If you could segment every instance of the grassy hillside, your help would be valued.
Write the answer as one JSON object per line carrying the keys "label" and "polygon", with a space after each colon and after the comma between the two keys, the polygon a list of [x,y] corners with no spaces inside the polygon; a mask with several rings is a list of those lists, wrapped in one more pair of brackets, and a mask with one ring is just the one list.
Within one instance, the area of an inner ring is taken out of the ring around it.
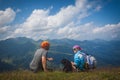
{"label": "grassy hillside", "polygon": [[52,72],[46,72],[48,73],[43,72],[33,73],[30,71],[24,71],[22,70],[18,71],[6,72],[0,73],[0,80],[120,80],[120,68],[114,68],[110,69],[101,69],[93,71],[86,72],[66,73],[58,71]]}
{"label": "grassy hillside", "polygon": [[[96,40],[89,40],[79,41],[68,39],[52,39],[54,40],[49,40],[49,41],[51,45],[50,49],[48,53],[48,57],[53,57],[54,59],[55,60],[51,62],[56,66],[52,66],[52,68],[59,68],[60,61],[64,58],[69,59],[67,60],[73,61],[74,53],[73,55],[72,47],[77,44],[81,46],[82,47],[84,52],[92,55],[96,58],[97,62],[97,67],[105,67],[110,66],[115,67],[120,66],[120,64],[118,64],[120,61],[120,41],[114,41]],[[35,41],[34,40],[27,38],[23,37],[20,37],[16,38],[11,38],[4,40],[0,41],[0,72],[4,71],[13,70],[21,68],[24,69],[28,69],[29,67],[29,65],[33,57],[36,50],[37,49],[40,47],[40,42],[43,40]]]}

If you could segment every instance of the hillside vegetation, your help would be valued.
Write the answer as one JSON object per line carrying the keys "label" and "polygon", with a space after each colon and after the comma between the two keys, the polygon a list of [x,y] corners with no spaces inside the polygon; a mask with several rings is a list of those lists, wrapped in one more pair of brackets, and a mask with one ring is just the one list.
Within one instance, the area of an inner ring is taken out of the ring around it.
{"label": "hillside vegetation", "polygon": [[47,73],[43,72],[33,73],[30,71],[26,70],[22,70],[16,71],[6,72],[0,73],[0,80],[120,80],[120,68],[114,68],[110,69],[102,69],[86,72],[79,72],[69,73],[65,73],[60,71],[48,72]]}
{"label": "hillside vegetation", "polygon": [[[51,67],[54,69],[59,68],[60,62],[63,58],[65,58],[71,61],[73,61],[73,57],[74,55],[72,49],[73,46],[77,44],[81,46],[83,48],[83,52],[87,53],[94,56],[97,60],[97,67],[108,67],[106,66],[119,67],[120,65],[120,64],[118,64],[120,61],[120,41],[114,41],[96,40],[90,40],[80,41],[68,39],[55,39],[51,40],[48,40],[50,43],[51,44],[50,49],[48,53],[48,57],[53,57],[54,59],[54,61],[50,62],[55,65]],[[43,40],[35,41],[34,40],[27,38],[23,37],[20,37],[16,38],[12,38],[5,40],[0,41],[0,72],[5,71],[13,70],[21,68],[24,69],[28,69],[29,67],[29,65],[33,57],[36,50],[37,49],[40,47],[40,42]]]}

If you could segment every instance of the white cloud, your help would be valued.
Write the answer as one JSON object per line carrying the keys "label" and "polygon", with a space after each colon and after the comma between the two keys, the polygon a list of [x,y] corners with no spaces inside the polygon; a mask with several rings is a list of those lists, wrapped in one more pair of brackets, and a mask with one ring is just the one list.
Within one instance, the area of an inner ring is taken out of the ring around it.
{"label": "white cloud", "polygon": [[[86,17],[87,13],[87,11],[88,7],[86,7],[87,3],[87,1],[83,0],[77,0],[75,4],[76,5],[70,5],[66,7],[61,8],[59,12],[54,15],[49,15],[51,8],[50,8],[47,10],[39,9],[35,9],[32,13],[26,20],[26,21],[19,26],[20,27],[15,30],[15,35],[17,35],[26,36],[34,39],[38,39],[43,38],[44,35],[45,37],[46,38],[60,38],[56,36],[60,36],[62,35],[57,35],[56,33],[61,31],[59,30],[62,30],[72,22],[74,22],[74,19],[80,20],[85,17]],[[72,30],[72,29],[70,30],[68,35],[71,34],[71,31],[73,34]],[[82,14],[86,13],[85,14],[85,15]]]}
{"label": "white cloud", "polygon": [[[50,15],[50,12],[53,7],[50,8],[46,10],[47,9],[37,9],[33,10],[33,11],[29,17],[21,24],[14,25],[14,29],[9,28],[12,26],[10,26],[2,27],[0,31],[2,34],[7,31],[7,33],[3,35],[5,36],[0,35],[1,36],[0,38],[18,37],[28,37],[36,40],[41,39],[54,39],[67,38],[79,40],[89,40],[98,38],[103,39],[109,40],[117,37],[120,36],[119,34],[120,30],[120,23],[116,24],[109,24],[101,27],[99,26],[94,25],[94,21],[93,23],[92,21],[87,23],[81,24],[80,23],[82,19],[90,15],[89,11],[92,9],[95,9],[93,4],[89,4],[87,0],[76,0],[75,5],[69,5],[66,7],[62,7],[59,12],[53,15]],[[2,26],[4,23],[4,25],[8,24],[8,23],[13,21],[15,17],[15,13],[12,9],[8,8],[9,10],[6,9],[6,10],[2,12],[8,11],[7,12],[11,11],[10,14],[13,14],[14,12],[14,17],[3,23],[1,22]],[[99,11],[101,8],[101,6],[96,6],[96,11]],[[17,11],[19,12],[20,10],[18,9]]]}
{"label": "white cloud", "polygon": [[0,11],[0,39],[4,39],[9,38],[10,35],[11,37],[11,33],[12,34],[14,29],[13,28],[13,27],[9,25],[10,23],[14,21],[16,14],[14,10],[10,8],[9,8],[5,9],[5,11],[1,10]]}
{"label": "white cloud", "polygon": [[16,12],[17,13],[21,12],[21,9],[17,9]]}
{"label": "white cloud", "polygon": [[99,4],[95,9],[95,11],[100,11],[101,7],[102,8]]}
{"label": "white cloud", "polygon": [[15,36],[12,36],[14,28],[10,28],[13,26],[3,26],[5,27],[1,27],[0,30],[0,40],[2,40],[13,37]]}
{"label": "white cloud", "polygon": [[[77,26],[73,23],[69,24],[63,28],[60,28],[57,33],[57,34],[61,36],[58,37],[63,38],[67,38],[79,40],[87,40],[100,39],[109,40],[118,39],[119,41],[120,37],[120,23],[116,24],[108,24],[104,26],[100,27],[100,26],[93,25],[95,24],[93,22],[89,22],[91,23],[87,23],[82,25]],[[75,26],[77,27],[74,27]]]}
{"label": "white cloud", "polygon": [[44,35],[51,31],[47,25],[48,21],[48,18],[49,10],[45,10],[35,9],[32,13],[26,20],[25,22],[20,25],[19,26],[14,32],[14,36],[24,36],[35,39],[39,38],[43,38],[43,35],[46,36],[48,35]]}
{"label": "white cloud", "polygon": [[13,21],[16,15],[16,13],[10,8],[8,8],[4,11],[0,10],[0,27],[5,25]]}
{"label": "white cloud", "polygon": [[[106,39],[106,40],[109,40],[109,39],[116,39],[119,38],[120,39],[120,23],[117,24],[108,24],[102,27],[98,27],[93,29],[93,34],[95,34],[96,35],[96,38]],[[98,36],[97,35],[98,35]],[[100,36],[99,36],[100,35]]]}
{"label": "white cloud", "polygon": [[6,27],[2,27],[1,26],[0,31],[1,34],[7,31],[8,27],[9,26],[4,26]]}

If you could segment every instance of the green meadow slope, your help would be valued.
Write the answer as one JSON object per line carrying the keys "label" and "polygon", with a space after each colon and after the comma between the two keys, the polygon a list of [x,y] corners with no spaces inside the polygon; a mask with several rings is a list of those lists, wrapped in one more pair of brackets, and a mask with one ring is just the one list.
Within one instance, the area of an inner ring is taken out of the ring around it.
{"label": "green meadow slope", "polygon": [[47,73],[43,72],[33,73],[30,71],[26,70],[22,70],[16,71],[6,72],[0,73],[0,80],[120,80],[120,68],[115,68],[109,69],[105,68],[107,69],[98,69],[93,71],[85,72],[79,72],[69,73],[65,73],[60,71],[48,72]]}

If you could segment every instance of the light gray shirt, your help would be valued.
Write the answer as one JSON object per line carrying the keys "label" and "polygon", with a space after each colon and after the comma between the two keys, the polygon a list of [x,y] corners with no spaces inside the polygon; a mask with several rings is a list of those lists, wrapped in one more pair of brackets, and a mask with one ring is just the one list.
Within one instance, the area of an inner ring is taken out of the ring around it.
{"label": "light gray shirt", "polygon": [[30,69],[36,70],[36,68],[37,70],[41,62],[42,65],[41,58],[42,60],[42,56],[48,57],[47,56],[47,50],[46,50],[42,48],[38,49],[37,49],[34,55],[33,59],[30,64]]}

